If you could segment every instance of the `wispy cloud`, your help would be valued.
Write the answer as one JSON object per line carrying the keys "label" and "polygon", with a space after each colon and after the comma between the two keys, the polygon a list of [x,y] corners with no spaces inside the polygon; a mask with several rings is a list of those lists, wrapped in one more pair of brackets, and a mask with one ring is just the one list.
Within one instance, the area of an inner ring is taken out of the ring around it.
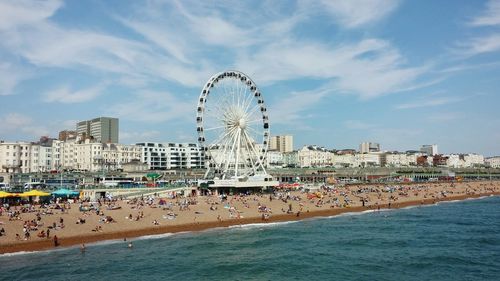
{"label": "wispy cloud", "polygon": [[427,120],[431,122],[447,122],[454,121],[463,117],[463,115],[457,112],[438,112],[440,113],[435,113],[430,115],[426,117]]}
{"label": "wispy cloud", "polygon": [[358,28],[380,20],[388,15],[398,7],[400,1],[396,0],[352,0],[348,1],[336,0],[321,0],[320,2],[325,10],[332,15],[333,19],[334,20],[347,28]]}
{"label": "wispy cloud", "polygon": [[446,105],[448,104],[460,102],[465,100],[470,97],[460,96],[434,96],[430,95],[432,96],[423,97],[419,99],[412,102],[400,104],[395,106],[395,108],[400,109],[410,109],[426,107],[430,107]]}
{"label": "wispy cloud", "polygon": [[[500,50],[500,33],[496,32],[490,32],[489,34],[485,35],[471,37],[456,43],[456,47],[452,51],[459,56],[469,57],[498,51]],[[500,0],[491,0],[487,2],[485,10],[480,14],[474,17],[466,23],[469,26],[476,27],[496,27],[500,26]]]}
{"label": "wispy cloud", "polygon": [[46,102],[71,103],[77,103],[86,102],[90,101],[94,99],[98,96],[102,94],[105,88],[105,84],[100,84],[100,85],[93,87],[77,90],[73,90],[68,86],[63,86],[56,89],[48,92],[44,94],[43,100]]}
{"label": "wispy cloud", "polygon": [[356,120],[347,120],[343,122],[344,127],[348,128],[346,129],[359,130],[364,130],[373,129],[378,127],[378,125],[370,123],[364,121]]}
{"label": "wispy cloud", "polygon": [[123,102],[115,104],[109,111],[113,115],[125,120],[132,120],[136,121],[158,123],[173,120],[181,120],[186,121],[193,120],[192,113],[194,109],[193,102],[188,99],[183,99],[168,92],[146,91],[137,92],[139,93]]}
{"label": "wispy cloud", "polygon": [[469,23],[469,25],[474,26],[491,26],[500,25],[500,1],[496,0],[490,0],[487,4],[485,10],[479,15],[473,18]]}
{"label": "wispy cloud", "polygon": [[21,132],[30,136],[36,138],[43,135],[48,135],[50,131],[44,126],[35,125],[32,118],[26,115],[18,113],[9,113],[5,115],[0,117],[0,131],[3,133],[17,133]]}
{"label": "wispy cloud", "polygon": [[241,57],[236,66],[256,76],[258,81],[271,82],[304,78],[327,79],[341,92],[354,94],[363,99],[369,99],[396,92],[415,85],[420,77],[428,70],[428,66],[412,67],[406,67],[404,57],[386,41],[377,39],[366,39],[357,43],[344,44],[334,47],[312,42],[298,44],[298,42],[288,40],[270,44],[253,54]]}
{"label": "wispy cloud", "polygon": [[62,5],[62,1],[58,0],[39,1],[21,0],[8,0],[0,2],[0,30],[12,29],[19,26],[36,24],[52,16]]}
{"label": "wispy cloud", "polygon": [[20,82],[29,78],[32,74],[27,70],[22,70],[18,67],[10,63],[4,62],[5,63],[0,62],[0,96],[5,95],[9,95],[13,94],[16,87]]}
{"label": "wispy cloud", "polygon": [[332,90],[327,87],[322,87],[316,90],[308,91],[294,92],[287,94],[286,98],[279,99],[270,104],[269,109],[270,114],[269,118],[273,120],[273,124],[285,124],[291,126],[298,130],[310,130],[311,126],[307,125],[307,120],[312,118],[315,114],[307,113],[315,106],[323,100]]}
{"label": "wispy cloud", "polygon": [[120,139],[122,142],[129,143],[134,143],[142,141],[153,141],[160,136],[160,132],[156,130],[149,130],[147,131],[143,131],[139,132],[135,131],[133,132],[125,131],[121,131],[120,134]]}
{"label": "wispy cloud", "polygon": [[478,55],[488,53],[495,52],[500,50],[500,34],[490,34],[490,35],[479,37],[471,38],[461,43],[457,43],[457,49],[454,51],[460,55],[471,56]]}

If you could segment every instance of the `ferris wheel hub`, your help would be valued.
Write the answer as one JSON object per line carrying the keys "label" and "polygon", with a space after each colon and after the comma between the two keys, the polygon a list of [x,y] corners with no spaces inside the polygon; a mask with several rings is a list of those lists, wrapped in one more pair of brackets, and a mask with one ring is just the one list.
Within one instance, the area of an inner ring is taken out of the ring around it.
{"label": "ferris wheel hub", "polygon": [[245,118],[240,118],[238,122],[238,124],[239,128],[244,129],[246,128],[246,122]]}

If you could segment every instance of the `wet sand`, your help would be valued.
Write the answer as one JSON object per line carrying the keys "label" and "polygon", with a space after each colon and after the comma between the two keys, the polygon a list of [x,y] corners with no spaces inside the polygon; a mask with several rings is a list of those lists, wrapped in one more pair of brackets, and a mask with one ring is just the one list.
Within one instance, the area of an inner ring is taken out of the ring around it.
{"label": "wet sand", "polygon": [[[122,239],[132,240],[136,237],[159,234],[189,231],[199,231],[214,228],[257,223],[268,223],[299,220],[315,217],[335,216],[342,213],[391,208],[401,208],[415,205],[432,204],[442,201],[457,200],[492,195],[500,195],[500,182],[450,183],[383,185],[356,185],[338,188],[330,191],[323,190],[314,198],[312,194],[302,193],[297,191],[276,193],[271,199],[269,194],[244,196],[228,196],[227,200],[222,201],[216,196],[201,196],[189,198],[162,199],[167,203],[172,204],[171,210],[167,210],[166,205],[158,205],[160,198],[151,199],[152,205],[147,205],[147,200],[135,202],[127,201],[119,201],[111,203],[120,209],[107,210],[105,205],[101,205],[102,216],[95,211],[81,212],[78,203],[71,204],[69,209],[63,212],[58,209],[38,209],[36,206],[34,211],[19,214],[21,219],[10,221],[6,210],[0,217],[0,228],[4,228],[6,236],[0,236],[0,253],[54,249],[53,235],[57,235],[60,248],[106,240]],[[23,237],[23,223],[28,220],[36,220],[36,213],[40,213],[39,225],[37,230],[30,231],[30,240],[16,240],[16,233]],[[46,230],[55,223],[57,227],[50,229],[50,238],[41,238],[36,235],[42,230]],[[115,222],[106,223],[101,221],[110,215]],[[84,219],[86,223],[75,223],[80,218]],[[192,205],[182,205],[187,199]],[[54,214],[42,214],[49,210]],[[60,227],[63,219],[64,228]],[[158,226],[152,223],[158,221]]]}

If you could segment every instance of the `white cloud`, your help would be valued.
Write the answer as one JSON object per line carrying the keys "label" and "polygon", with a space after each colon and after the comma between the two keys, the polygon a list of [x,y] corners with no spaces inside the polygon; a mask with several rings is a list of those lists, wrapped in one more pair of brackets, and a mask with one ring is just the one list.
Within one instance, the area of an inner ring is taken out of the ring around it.
{"label": "white cloud", "polygon": [[340,46],[334,47],[312,42],[308,43],[302,43],[287,41],[276,42],[268,45],[252,55],[242,56],[237,64],[237,68],[254,76],[256,80],[270,83],[278,81],[305,78],[326,79],[341,92],[356,94],[363,99],[373,98],[413,87],[420,76],[425,73],[428,67],[404,67],[405,60],[395,48],[385,41],[376,39],[365,39],[358,43],[344,44]]}
{"label": "white cloud", "polygon": [[491,26],[500,25],[500,1],[498,0],[491,0],[487,3],[486,8],[486,10],[480,15],[472,19],[469,23],[472,26]]}
{"label": "white cloud", "polygon": [[32,119],[27,116],[17,113],[9,113],[2,118],[2,122],[0,124],[2,124],[3,128],[8,130],[12,129],[16,129],[20,127],[25,126],[31,123]]}
{"label": "white cloud", "polygon": [[463,115],[459,113],[455,112],[438,112],[440,113],[435,113],[428,116],[427,115],[427,120],[431,122],[447,122],[454,121],[463,117]]}
{"label": "white cloud", "polygon": [[0,131],[3,133],[12,133],[10,134],[18,133],[16,134],[22,133],[32,138],[37,138],[41,136],[49,134],[49,130],[44,126],[38,126],[34,123],[32,118],[26,115],[21,114],[17,113],[8,113],[0,118]]}
{"label": "white cloud", "polygon": [[329,91],[325,89],[319,89],[313,91],[295,92],[288,94],[286,98],[277,100],[269,106],[269,117],[273,124],[282,124],[293,125],[294,129],[307,130],[311,129],[307,124],[306,120],[314,116],[309,113],[313,107],[317,105],[328,93]]}
{"label": "white cloud", "polygon": [[457,43],[458,49],[455,51],[459,54],[467,56],[472,56],[487,53],[495,52],[500,50],[500,34],[491,34],[491,35],[480,37],[472,38],[462,43]]}
{"label": "white cloud", "polygon": [[120,132],[120,138],[121,142],[131,143],[135,143],[143,141],[151,141],[156,138],[160,136],[160,132],[156,130],[151,130],[147,131],[137,132],[138,131],[130,132],[124,131]]}
{"label": "white cloud", "polygon": [[4,62],[4,63],[0,62],[0,96],[5,95],[9,95],[13,94],[16,86],[22,81],[26,79],[31,75],[28,70],[22,70],[13,64]]}
{"label": "white cloud", "polygon": [[56,89],[48,92],[44,94],[43,100],[46,102],[71,103],[78,103],[90,101],[94,99],[98,96],[101,95],[105,88],[105,84],[100,84],[100,85],[93,87],[77,90],[71,90],[69,86],[63,86]]}
{"label": "white cloud", "polygon": [[132,29],[143,36],[148,40],[152,42],[165,50],[165,51],[176,59],[184,63],[192,63],[192,61],[187,57],[186,52],[190,46],[183,41],[181,36],[157,24],[137,21],[127,20],[119,18],[120,22]]}
{"label": "white cloud", "polygon": [[40,1],[18,0],[7,0],[0,2],[0,30],[4,29],[5,30],[14,28],[18,26],[35,24],[44,20],[50,17],[62,6],[62,2],[60,0],[50,1]]}
{"label": "white cloud", "polygon": [[321,0],[320,2],[326,10],[328,12],[332,15],[334,20],[347,28],[355,28],[368,25],[369,24],[381,20],[395,10],[399,4],[399,0],[351,0],[347,1],[339,0]]}
{"label": "white cloud", "polygon": [[432,97],[425,97],[413,102],[400,104],[395,107],[398,109],[409,109],[425,107],[429,107],[446,105],[448,104],[460,102],[470,97],[460,96],[462,97],[454,96],[456,97],[451,96],[445,97],[447,96],[441,97],[435,97],[430,96]]}
{"label": "white cloud", "polygon": [[343,122],[344,127],[355,130],[366,130],[376,128],[379,126],[374,124],[373,124],[358,120],[347,120]]}
{"label": "white cloud", "polygon": [[142,91],[127,101],[115,104],[109,111],[115,116],[121,119],[156,123],[174,120],[194,120],[193,113],[196,110],[194,105],[196,100],[188,100],[185,98],[179,98],[168,92]]}

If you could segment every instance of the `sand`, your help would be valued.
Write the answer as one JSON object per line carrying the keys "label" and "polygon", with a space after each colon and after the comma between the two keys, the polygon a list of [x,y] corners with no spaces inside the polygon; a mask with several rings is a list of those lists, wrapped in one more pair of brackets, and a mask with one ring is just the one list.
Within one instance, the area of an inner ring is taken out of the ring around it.
{"label": "sand", "polygon": [[[183,198],[145,198],[136,202],[127,200],[102,203],[98,214],[97,210],[83,211],[79,209],[80,204],[86,207],[91,203],[60,204],[65,210],[57,209],[54,204],[43,209],[36,205],[29,208],[11,207],[9,211],[3,210],[0,216],[0,229],[5,229],[5,235],[0,236],[0,253],[24,251],[35,251],[54,248],[54,235],[58,238],[58,248],[113,239],[132,239],[140,236],[187,231],[198,231],[213,228],[244,224],[289,221],[320,216],[331,216],[346,212],[358,212],[371,209],[388,208],[399,208],[412,205],[431,204],[441,201],[466,199],[489,195],[500,195],[500,181],[482,181],[482,182],[397,184],[387,185],[354,185],[326,190],[321,190],[316,194],[293,191],[288,192],[284,191],[269,195],[229,196],[224,200],[217,196],[202,196]],[[38,221],[36,229],[29,231],[31,238],[24,240],[23,229],[26,221]],[[9,213],[19,210],[20,214],[15,220],[9,220]],[[50,230],[50,237],[37,237],[42,230]],[[114,221],[106,222],[110,216]],[[116,209],[108,210],[113,205]],[[161,199],[165,204],[159,205]],[[21,239],[15,238],[18,233]],[[85,220],[82,224],[80,219]]]}

